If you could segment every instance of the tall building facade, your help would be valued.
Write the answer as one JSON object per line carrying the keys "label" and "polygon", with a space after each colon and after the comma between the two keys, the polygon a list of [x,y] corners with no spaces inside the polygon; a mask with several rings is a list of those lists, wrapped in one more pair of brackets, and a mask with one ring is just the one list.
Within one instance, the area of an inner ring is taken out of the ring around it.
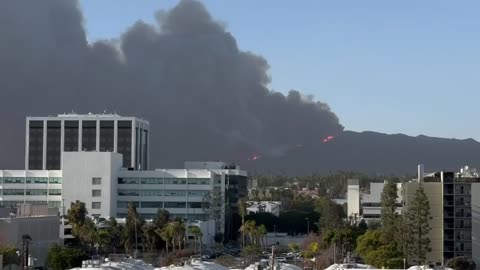
{"label": "tall building facade", "polygon": [[428,255],[428,260],[433,264],[442,264],[454,257],[462,256],[471,257],[479,266],[480,262],[480,175],[476,170],[465,167],[459,173],[443,171],[427,174],[417,180],[405,184],[405,206],[407,210],[410,203],[414,200],[416,191],[421,184],[429,200],[430,208],[430,212],[432,216],[430,223],[431,230],[428,236],[430,238],[432,250]]}
{"label": "tall building facade", "polygon": [[126,168],[132,168],[136,170],[146,170],[149,166],[149,121],[133,117],[124,117],[114,114],[64,114],[52,117],[27,117],[26,124],[26,144],[25,169],[30,170],[60,170],[62,166],[62,152],[116,152],[122,154],[123,158],[122,166]]}

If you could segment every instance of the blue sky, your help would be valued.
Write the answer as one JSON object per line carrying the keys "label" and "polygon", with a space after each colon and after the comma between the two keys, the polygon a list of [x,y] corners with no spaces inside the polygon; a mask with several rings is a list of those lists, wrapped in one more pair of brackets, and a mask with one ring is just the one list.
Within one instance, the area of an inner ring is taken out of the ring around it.
{"label": "blue sky", "polygon": [[[480,97],[480,15],[480,1],[444,1],[438,0],[406,1],[327,1],[305,0],[301,1],[255,0],[203,0],[206,6],[214,18],[224,23],[229,31],[234,35],[240,48],[262,55],[270,62],[271,88],[282,93],[294,88],[306,94],[313,94],[317,99],[328,103],[346,129],[358,131],[370,130],[391,133],[403,133],[411,135],[425,134],[431,136],[480,139],[480,128],[477,110]],[[131,0],[80,0],[89,40],[116,38],[137,20],[153,23],[155,10],[172,8],[178,1],[162,0],[135,1]]]}

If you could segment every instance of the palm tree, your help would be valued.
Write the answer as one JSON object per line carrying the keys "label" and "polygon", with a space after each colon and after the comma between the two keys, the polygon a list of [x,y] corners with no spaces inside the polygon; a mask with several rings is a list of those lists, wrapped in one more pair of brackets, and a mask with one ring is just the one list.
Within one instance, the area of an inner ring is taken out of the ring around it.
{"label": "palm tree", "polygon": [[116,252],[116,247],[121,244],[121,238],[123,231],[123,227],[118,225],[118,224],[115,218],[113,217],[111,217],[108,222],[109,226],[109,230],[111,235],[111,243],[113,247],[113,251],[115,255]]}
{"label": "palm tree", "polygon": [[[261,240],[260,242],[261,246],[266,246],[267,245],[266,240],[267,230],[265,226],[266,225],[261,224],[261,225],[257,227],[258,235],[259,235]],[[263,245],[262,244],[263,242]]]}
{"label": "palm tree", "polygon": [[[158,229],[155,231],[165,242],[166,252],[168,253],[169,251],[169,247],[168,249],[169,243],[170,241],[171,243],[174,234],[173,233],[173,228],[170,224],[172,223],[168,223],[162,230]],[[175,246],[173,244],[173,250],[175,250]]]}
{"label": "palm tree", "polygon": [[[245,225],[245,217],[247,214],[247,204],[245,200],[244,199],[240,199],[237,204],[238,204],[238,210],[241,217],[242,224],[240,232],[241,230],[242,234],[242,246],[244,249],[245,245],[245,233],[246,233],[244,225]],[[244,228],[242,231],[242,227]]]}
{"label": "palm tree", "polygon": [[156,230],[156,226],[152,223],[147,223],[142,226],[142,231],[146,241],[145,240],[147,248],[149,251],[153,251],[155,247],[157,240],[157,236],[158,236],[155,231]]}
{"label": "palm tree", "polygon": [[183,220],[175,220],[174,223],[175,232],[178,244],[178,247],[180,251],[182,248],[182,241],[184,244],[185,240],[185,235],[186,231],[185,224]]}
{"label": "palm tree", "polygon": [[197,226],[191,226],[193,227],[189,227],[189,233],[194,235],[194,248],[196,254],[197,252],[197,239],[200,239],[201,241],[201,238],[203,235],[200,228]]}
{"label": "palm tree", "polygon": [[250,243],[255,243],[254,238],[256,230],[256,222],[253,220],[248,220],[247,222],[246,220],[245,227],[246,233],[249,235]]}

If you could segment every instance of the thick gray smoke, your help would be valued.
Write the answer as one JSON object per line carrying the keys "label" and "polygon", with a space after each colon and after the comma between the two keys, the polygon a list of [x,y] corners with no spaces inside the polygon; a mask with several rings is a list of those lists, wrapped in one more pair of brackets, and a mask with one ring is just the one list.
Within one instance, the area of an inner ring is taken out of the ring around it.
{"label": "thick gray smoke", "polygon": [[154,167],[181,166],[184,160],[216,160],[241,161],[254,154],[269,155],[280,155],[295,145],[319,142],[325,136],[343,131],[336,116],[325,103],[304,99],[299,91],[292,91],[286,96],[269,90],[268,62],[260,56],[239,50],[235,38],[213,19],[201,3],[193,0],[184,0],[171,10],[156,13],[157,25],[152,25],[139,21],[124,32],[117,43],[103,42],[88,43],[78,2],[61,0],[27,1],[0,1],[0,168],[23,168],[25,117],[49,115],[74,111],[80,113],[110,111],[125,115],[141,116],[151,122],[152,162]]}

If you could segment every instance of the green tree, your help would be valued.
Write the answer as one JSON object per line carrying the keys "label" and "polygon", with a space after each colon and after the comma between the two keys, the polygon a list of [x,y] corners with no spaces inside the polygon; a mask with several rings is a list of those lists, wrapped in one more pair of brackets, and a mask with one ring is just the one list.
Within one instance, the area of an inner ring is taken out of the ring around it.
{"label": "green tree", "polygon": [[393,181],[388,181],[384,186],[381,196],[381,213],[382,233],[382,238],[386,243],[393,242],[397,240],[395,236],[398,235],[398,229],[400,225],[400,219],[397,213],[397,197],[398,199],[397,190],[397,186]]}
{"label": "green tree", "polygon": [[[126,221],[124,233],[124,242],[125,248],[127,252],[131,252],[134,246],[137,242],[141,232],[141,229],[145,221],[140,217],[138,213],[135,205],[133,202],[129,202],[128,205]],[[135,245],[135,251],[137,248]]]}
{"label": "green tree", "polygon": [[319,222],[320,228],[325,229],[336,228],[342,225],[345,217],[345,212],[342,206],[337,204],[330,199],[326,197],[321,197],[316,200],[315,205],[315,211],[320,214],[320,220]]}
{"label": "green tree", "polygon": [[453,269],[458,270],[475,270],[476,268],[476,264],[472,259],[472,258],[464,256],[460,256],[458,257],[454,257],[447,261],[446,266]]}
{"label": "green tree", "polygon": [[248,245],[242,250],[242,254],[246,259],[248,263],[250,263],[256,261],[261,253],[261,248],[256,245]]}
{"label": "green tree", "polygon": [[[247,204],[245,200],[244,199],[240,199],[237,204],[238,204],[238,208],[239,214],[241,217],[241,228],[243,227],[245,226],[245,217],[247,214]],[[245,247],[245,232],[244,228],[243,230],[241,229],[242,237],[242,247]]]}
{"label": "green tree", "polygon": [[156,234],[157,227],[152,223],[145,223],[142,227],[142,232],[145,239],[144,243],[148,251],[153,251],[155,248],[159,237],[157,233]]}
{"label": "green tree", "polygon": [[110,246],[112,245],[112,235],[111,230],[107,229],[98,229],[97,232],[97,239],[99,246],[101,250],[105,250]]}
{"label": "green tree", "polygon": [[158,209],[157,213],[153,221],[153,222],[157,229],[163,229],[169,221],[170,219],[170,214],[167,210],[163,209]]}
{"label": "green tree", "polygon": [[425,193],[422,185],[420,185],[415,194],[415,198],[409,206],[405,215],[406,233],[407,238],[406,242],[408,246],[409,260],[416,262],[418,264],[425,264],[427,253],[431,251],[431,242],[428,235],[431,230],[430,224],[429,223],[432,218],[430,212],[429,200]]}
{"label": "green tree", "polygon": [[8,246],[0,246],[0,255],[4,256],[3,257],[3,266],[16,265],[18,265],[20,262],[20,258],[18,254],[17,255],[18,250],[14,247]]}
{"label": "green tree", "polygon": [[197,240],[200,240],[201,242],[201,236],[202,238],[203,234],[201,230],[198,226],[193,226],[189,227],[189,233],[193,235],[194,235],[194,248],[196,254],[197,252]]}
{"label": "green tree", "polygon": [[394,244],[386,244],[382,241],[382,237],[383,233],[381,230],[375,230],[371,231],[368,231],[363,235],[358,238],[357,242],[357,246],[356,251],[361,255],[365,262],[376,267],[381,268],[383,267],[388,268],[399,268],[403,267],[403,261],[402,254],[398,250]]}
{"label": "green tree", "polygon": [[[174,236],[173,226],[169,225],[172,223],[168,223],[161,229],[157,229],[156,232],[165,242],[165,247],[167,254],[169,251],[169,244],[170,242],[174,243],[174,239],[172,242],[172,240]],[[174,252],[175,250],[175,246],[173,243],[172,248]]]}
{"label": "green tree", "polygon": [[72,201],[70,208],[67,212],[67,218],[70,223],[75,227],[76,226],[82,226],[88,213],[87,209],[86,208],[85,203],[77,200],[74,204]]}
{"label": "green tree", "polygon": [[114,253],[116,253],[116,248],[121,246],[122,244],[122,238],[124,230],[124,228],[120,225],[118,223],[114,217],[110,217],[110,218],[107,223],[108,225],[108,231],[110,232],[111,240],[111,245],[113,248]]}
{"label": "green tree", "polygon": [[83,225],[75,227],[74,227],[73,231],[74,235],[80,239],[81,243],[92,248],[98,243],[98,235],[96,226],[93,220],[92,219],[88,217],[84,219]]}
{"label": "green tree", "polygon": [[267,230],[265,226],[266,225],[261,224],[261,225],[257,227],[257,233],[260,238],[260,244],[262,247],[266,247],[267,245],[266,237],[267,235]]}
{"label": "green tree", "polygon": [[81,267],[82,261],[88,259],[88,256],[82,251],[78,249],[71,248],[61,247],[55,244],[50,248],[47,258],[47,265],[50,269],[57,270],[69,269],[77,267]]}

